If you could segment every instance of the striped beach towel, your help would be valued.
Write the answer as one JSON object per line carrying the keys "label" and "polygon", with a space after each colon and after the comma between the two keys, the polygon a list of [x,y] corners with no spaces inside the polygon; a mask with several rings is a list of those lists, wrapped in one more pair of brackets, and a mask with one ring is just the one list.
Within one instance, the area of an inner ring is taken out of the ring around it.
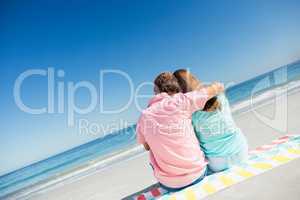
{"label": "striped beach towel", "polygon": [[205,177],[203,181],[187,188],[183,190],[173,193],[168,193],[163,189],[159,187],[152,188],[151,190],[137,195],[132,198],[135,200],[155,200],[153,199],[162,200],[192,200],[201,199],[209,195],[226,188],[232,185],[250,178],[254,176],[258,175],[290,161],[300,157],[300,135],[287,135],[272,141],[271,144],[261,146],[249,152],[249,158],[247,162],[242,164],[238,166],[234,166],[229,169],[222,172],[216,173],[209,176]]}

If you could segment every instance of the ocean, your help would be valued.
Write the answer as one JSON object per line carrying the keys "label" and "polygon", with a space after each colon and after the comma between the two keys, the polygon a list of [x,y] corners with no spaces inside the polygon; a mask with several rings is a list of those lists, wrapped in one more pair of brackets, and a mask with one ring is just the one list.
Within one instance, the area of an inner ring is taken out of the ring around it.
{"label": "ocean", "polygon": [[[48,189],[59,184],[65,184],[69,181],[73,181],[77,178],[80,178],[110,166],[115,163],[123,161],[132,157],[137,156],[144,152],[142,148],[136,144],[135,125],[129,127],[82,145],[49,158],[33,164],[0,177],[0,199],[21,199],[30,197],[33,193]],[[284,91],[299,88],[300,84],[300,60],[288,65],[280,67],[274,70],[238,84],[232,86],[226,89],[226,94],[230,102],[233,112],[236,112],[250,106],[249,99],[253,97],[259,101],[265,101],[271,97],[273,90],[280,90]]]}

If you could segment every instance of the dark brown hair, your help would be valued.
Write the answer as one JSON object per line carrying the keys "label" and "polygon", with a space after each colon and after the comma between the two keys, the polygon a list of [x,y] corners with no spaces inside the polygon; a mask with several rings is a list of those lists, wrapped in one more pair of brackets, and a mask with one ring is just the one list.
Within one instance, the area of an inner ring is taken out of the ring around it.
{"label": "dark brown hair", "polygon": [[188,72],[187,71],[186,69],[178,69],[180,70],[176,70],[173,74],[176,78],[180,87],[182,92],[184,93],[189,92],[188,89],[188,87],[187,83],[186,78],[184,78],[183,74]]}
{"label": "dark brown hair", "polygon": [[214,105],[217,100],[217,97],[216,96],[211,98],[205,103],[204,109],[203,107],[203,111],[207,111],[208,110]]}
{"label": "dark brown hair", "polygon": [[157,88],[159,93],[165,92],[169,94],[170,95],[180,92],[180,87],[176,78],[171,72],[164,72],[160,74],[159,74],[154,81],[154,83]]}

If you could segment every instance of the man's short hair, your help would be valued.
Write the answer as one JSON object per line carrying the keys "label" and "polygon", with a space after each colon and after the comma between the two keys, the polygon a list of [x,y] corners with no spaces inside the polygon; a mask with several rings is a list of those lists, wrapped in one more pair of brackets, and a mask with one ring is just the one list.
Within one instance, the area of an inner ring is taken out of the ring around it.
{"label": "man's short hair", "polygon": [[160,74],[159,74],[154,81],[154,83],[157,88],[159,93],[165,92],[169,94],[170,95],[180,92],[180,87],[176,78],[171,72],[164,72]]}
{"label": "man's short hair", "polygon": [[184,74],[188,73],[189,72],[185,69],[180,69],[176,70],[173,74],[176,78],[180,87],[182,92],[184,93],[189,92],[189,91],[186,78]]}

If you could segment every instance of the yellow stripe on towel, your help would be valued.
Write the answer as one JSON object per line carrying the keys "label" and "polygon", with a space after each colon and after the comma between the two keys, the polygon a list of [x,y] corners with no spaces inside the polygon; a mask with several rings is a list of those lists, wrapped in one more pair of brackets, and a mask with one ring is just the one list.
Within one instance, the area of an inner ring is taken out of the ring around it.
{"label": "yellow stripe on towel", "polygon": [[240,168],[238,168],[237,170],[236,168],[236,173],[241,176],[247,178],[254,176],[254,174],[244,169]]}
{"label": "yellow stripe on towel", "polygon": [[279,155],[276,156],[273,156],[271,159],[278,162],[283,163],[285,163],[291,160],[292,159],[285,156]]}
{"label": "yellow stripe on towel", "polygon": [[300,149],[297,149],[292,148],[288,149],[288,152],[292,154],[296,154],[300,155]]}
{"label": "yellow stripe on towel", "polygon": [[185,191],[185,194],[186,200],[197,200],[197,199],[196,195],[194,191],[190,189],[189,189]]}
{"label": "yellow stripe on towel", "polygon": [[225,186],[229,186],[235,183],[235,181],[229,177],[225,175],[220,175],[219,180],[220,178],[220,180]]}
{"label": "yellow stripe on towel", "polygon": [[207,182],[207,183],[202,184],[202,186],[201,186],[204,191],[209,194],[211,194],[217,191],[215,187],[211,184]]}
{"label": "yellow stripe on towel", "polygon": [[273,167],[271,164],[267,163],[253,163],[255,164],[251,164],[251,166],[258,169],[265,170],[272,169]]}

